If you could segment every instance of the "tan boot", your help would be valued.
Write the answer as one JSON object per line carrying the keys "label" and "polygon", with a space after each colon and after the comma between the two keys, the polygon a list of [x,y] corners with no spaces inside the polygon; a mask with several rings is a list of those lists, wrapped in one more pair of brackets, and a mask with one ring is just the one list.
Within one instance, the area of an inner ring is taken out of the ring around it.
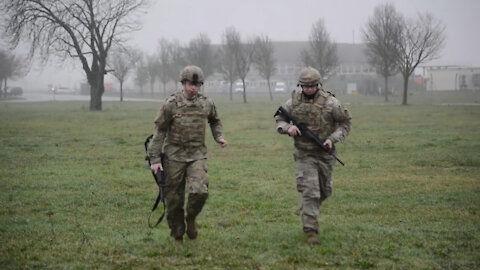
{"label": "tan boot", "polygon": [[320,243],[317,237],[317,233],[314,231],[310,231],[306,233],[307,241],[308,244],[311,245],[316,245],[320,244]]}
{"label": "tan boot", "polygon": [[186,220],[187,226],[187,228],[186,232],[188,237],[192,240],[197,238],[198,232],[195,225],[195,220],[196,219],[187,217]]}

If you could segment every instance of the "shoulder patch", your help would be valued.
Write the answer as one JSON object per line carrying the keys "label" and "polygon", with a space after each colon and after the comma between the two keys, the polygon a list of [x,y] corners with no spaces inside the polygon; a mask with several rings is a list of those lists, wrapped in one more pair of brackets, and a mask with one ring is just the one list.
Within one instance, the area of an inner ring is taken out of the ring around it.
{"label": "shoulder patch", "polygon": [[176,99],[176,97],[173,93],[171,96],[167,98],[166,103],[170,103],[175,101]]}
{"label": "shoulder patch", "polygon": [[330,106],[336,107],[341,106],[341,104],[337,98],[333,95],[329,95],[327,98],[326,104],[328,104]]}
{"label": "shoulder patch", "polygon": [[204,99],[207,103],[214,104],[213,99],[208,97],[204,97]]}
{"label": "shoulder patch", "polygon": [[326,99],[332,95],[328,94],[330,93],[326,91],[322,89],[317,93],[320,93],[318,94]]}

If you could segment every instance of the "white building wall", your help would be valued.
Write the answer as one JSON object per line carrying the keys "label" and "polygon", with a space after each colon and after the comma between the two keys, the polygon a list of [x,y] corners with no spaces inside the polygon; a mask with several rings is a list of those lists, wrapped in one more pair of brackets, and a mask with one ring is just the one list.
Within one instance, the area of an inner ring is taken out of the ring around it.
{"label": "white building wall", "polygon": [[456,73],[451,70],[431,70],[428,72],[426,90],[429,91],[438,91],[453,90],[457,90],[456,87],[456,81],[455,79]]}
{"label": "white building wall", "polygon": [[480,75],[480,68],[458,67],[426,67],[424,73],[424,77],[426,80],[426,91],[440,91],[463,90],[476,90],[480,89],[480,85],[477,84],[473,78]]}

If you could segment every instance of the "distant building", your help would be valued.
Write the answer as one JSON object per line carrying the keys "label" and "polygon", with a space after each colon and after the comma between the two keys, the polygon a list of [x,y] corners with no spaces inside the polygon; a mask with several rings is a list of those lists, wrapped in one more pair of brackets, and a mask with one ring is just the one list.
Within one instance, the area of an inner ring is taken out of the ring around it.
{"label": "distant building", "polygon": [[[325,78],[324,87],[337,93],[342,93],[346,94],[355,92],[368,95],[379,95],[383,92],[384,84],[384,80],[368,62],[365,52],[366,47],[365,44],[359,44],[337,43],[338,66],[330,78]],[[274,57],[276,61],[276,71],[270,81],[272,92],[278,82],[285,84],[285,90],[288,92],[296,88],[299,73],[304,67],[301,58],[301,52],[309,48],[309,42],[305,41],[291,41],[287,42],[272,42],[274,49]],[[267,87],[266,81],[259,76],[253,65],[246,79],[247,91],[254,92],[266,91]],[[208,78],[205,86],[207,91],[216,91],[223,92],[228,91],[227,83],[222,81],[222,74],[215,74]],[[389,78],[389,92],[394,93],[398,93],[403,90],[403,78],[398,74]],[[415,91],[424,90],[424,85],[418,84],[418,79],[414,80],[412,75],[409,84],[409,89]],[[214,48],[220,49],[220,45],[214,45]]]}
{"label": "distant building", "polygon": [[480,67],[449,66],[424,66],[423,69],[423,77],[425,78],[426,88],[427,91],[435,91],[468,90],[480,90]]}

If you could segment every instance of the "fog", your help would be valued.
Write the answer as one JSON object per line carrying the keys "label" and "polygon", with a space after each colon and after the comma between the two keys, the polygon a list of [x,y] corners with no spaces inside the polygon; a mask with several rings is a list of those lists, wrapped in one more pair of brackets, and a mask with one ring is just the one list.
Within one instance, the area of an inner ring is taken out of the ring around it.
{"label": "fog", "polygon": [[[261,34],[266,34],[274,41],[307,41],[312,25],[320,18],[324,19],[326,27],[334,41],[341,43],[360,43],[362,29],[373,12],[375,6],[387,2],[379,0],[338,0],[334,1],[318,0],[245,0],[241,1],[207,0],[198,1],[190,0],[166,0],[153,2],[141,19],[143,28],[131,35],[130,45],[152,54],[156,50],[158,39],[179,40],[183,46],[201,33],[206,33],[214,44],[220,44],[222,34],[227,27],[233,26],[242,33],[242,39]],[[479,20],[480,0],[398,0],[393,2],[398,12],[408,17],[413,17],[419,12],[429,12],[441,20],[445,26],[446,44],[439,58],[426,64],[431,65],[451,65],[480,66],[480,45]],[[84,77],[81,69],[77,63],[70,61],[59,64],[53,58],[47,66],[33,64],[30,74],[20,81],[11,83],[23,85],[26,89],[45,88],[50,83],[74,88]],[[107,76],[107,81],[114,79]]]}

